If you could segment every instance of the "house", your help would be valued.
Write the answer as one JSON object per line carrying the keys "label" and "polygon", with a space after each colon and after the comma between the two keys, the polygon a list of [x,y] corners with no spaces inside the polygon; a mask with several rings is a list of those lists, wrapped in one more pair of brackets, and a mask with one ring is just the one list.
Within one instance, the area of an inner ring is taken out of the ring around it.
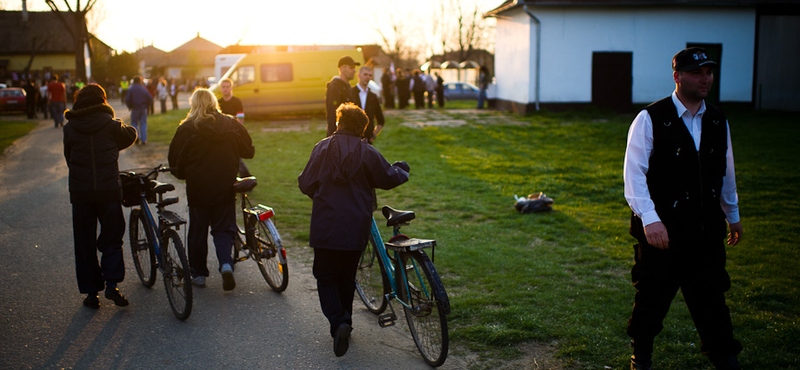
{"label": "house", "polygon": [[719,64],[710,101],[754,104],[758,108],[800,110],[800,69],[797,60],[800,53],[800,14],[797,0],[728,1],[710,0],[507,0],[484,16],[497,18],[496,34],[494,104],[499,109],[525,113],[541,108],[560,109],[592,104],[620,111],[629,111],[633,104],[646,104],[664,97],[674,89],[670,61],[675,52],[690,46],[703,46]]}
{"label": "house", "polygon": [[[49,77],[53,72],[67,79],[76,74],[74,41],[57,14],[50,12],[14,11],[0,11],[0,70],[0,82],[6,83],[10,86],[21,84],[26,68],[31,78],[38,80]],[[107,59],[114,50],[91,34],[85,49],[87,64],[87,75],[91,78],[91,59]],[[71,17],[65,17],[67,22],[72,22]]]}
{"label": "house", "polygon": [[140,73],[145,76],[153,77],[154,74],[163,75],[167,78],[201,80],[214,75],[215,56],[224,48],[201,37],[198,31],[196,37],[188,41],[170,52],[165,52],[152,46],[148,46],[138,50],[135,53],[140,64]]}

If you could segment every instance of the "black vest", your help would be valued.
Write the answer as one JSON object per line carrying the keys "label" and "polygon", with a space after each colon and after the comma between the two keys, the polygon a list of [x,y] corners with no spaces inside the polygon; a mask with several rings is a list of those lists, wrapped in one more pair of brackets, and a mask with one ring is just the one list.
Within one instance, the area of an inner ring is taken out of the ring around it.
{"label": "black vest", "polygon": [[[695,149],[694,141],[684,122],[677,114],[677,110],[671,98],[667,97],[652,104],[645,108],[651,117],[653,132],[653,149],[649,162],[649,169],[646,176],[651,198],[655,204],[655,210],[668,231],[671,247],[683,244],[704,234],[711,237],[723,238],[726,232],[725,215],[720,205],[720,198],[723,181],[726,171],[727,131],[726,118],[718,108],[706,104],[706,111],[702,118],[702,130],[699,151]],[[642,241],[646,240],[641,220],[635,213],[631,219],[631,235]]]}

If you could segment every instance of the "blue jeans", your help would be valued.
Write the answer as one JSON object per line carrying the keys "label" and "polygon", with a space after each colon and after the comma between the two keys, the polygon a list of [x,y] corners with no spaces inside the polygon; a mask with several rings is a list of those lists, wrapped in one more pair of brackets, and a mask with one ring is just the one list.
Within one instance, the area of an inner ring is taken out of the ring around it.
{"label": "blue jeans", "polygon": [[64,118],[65,104],[64,102],[56,102],[54,101],[50,103],[50,108],[51,116],[54,120],[55,125],[56,127],[60,125],[63,126],[64,122]]}
{"label": "blue jeans", "polygon": [[486,88],[481,88],[479,92],[478,100],[478,104],[477,108],[481,109],[484,108],[484,103],[486,99]]}
{"label": "blue jeans", "polygon": [[216,206],[189,206],[188,253],[189,262],[192,272],[192,276],[209,276],[209,271],[207,265],[208,247],[207,243],[209,226],[211,229],[211,234],[215,245],[216,253],[220,268],[224,264],[230,264],[233,268],[232,250],[235,236],[236,224],[236,208],[233,199],[230,203]]}
{"label": "blue jeans", "polygon": [[131,110],[131,124],[137,129],[139,141],[143,143],[147,143],[147,115],[148,107],[142,108],[136,108]]}

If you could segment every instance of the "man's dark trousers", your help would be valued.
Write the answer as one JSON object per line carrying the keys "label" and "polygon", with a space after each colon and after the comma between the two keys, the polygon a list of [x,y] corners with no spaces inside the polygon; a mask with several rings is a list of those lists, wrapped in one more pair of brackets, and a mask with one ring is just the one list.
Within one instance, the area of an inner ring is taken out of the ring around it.
{"label": "man's dark trousers", "polygon": [[342,323],[347,323],[352,326],[352,307],[355,291],[355,282],[357,269],[362,251],[336,250],[320,248],[314,248],[314,258],[313,273],[317,281],[318,292],[323,313],[329,321],[331,337]]}
{"label": "man's dark trousers", "polygon": [[[96,293],[104,289],[104,281],[115,283],[123,281],[124,277],[123,244],[122,238],[125,232],[125,222],[121,203],[72,203],[73,227],[76,273],[80,292],[85,294]],[[98,265],[97,252],[102,252],[101,261]],[[97,233],[98,220],[101,227],[99,237]]]}
{"label": "man's dark trousers", "polygon": [[678,290],[681,290],[701,340],[701,350],[704,354],[713,355],[738,354],[742,349],[741,345],[733,336],[730,313],[725,301],[724,294],[730,287],[730,279],[725,269],[725,245],[721,239],[706,237],[678,246],[671,244],[669,250],[661,250],[651,246],[641,239],[636,248],[635,262],[632,272],[632,280],[637,290],[634,308],[629,321],[627,332],[636,342],[649,343],[663,328],[662,323]]}

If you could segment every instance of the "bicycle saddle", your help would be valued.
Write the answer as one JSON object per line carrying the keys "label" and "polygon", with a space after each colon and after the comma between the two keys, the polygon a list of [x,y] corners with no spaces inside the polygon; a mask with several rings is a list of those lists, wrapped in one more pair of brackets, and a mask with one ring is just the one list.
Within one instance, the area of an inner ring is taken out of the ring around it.
{"label": "bicycle saddle", "polygon": [[233,185],[234,191],[237,193],[247,192],[253,189],[257,184],[257,179],[253,175],[248,177],[242,178],[237,177],[237,181]]}
{"label": "bicycle saddle", "polygon": [[153,180],[151,182],[151,188],[152,186],[154,192],[158,194],[162,194],[169,191],[175,190],[175,189],[174,185]]}
{"label": "bicycle saddle", "polygon": [[387,226],[393,226],[407,222],[415,219],[415,215],[414,211],[409,211],[397,210],[387,206],[382,207],[382,212],[387,221]]}

